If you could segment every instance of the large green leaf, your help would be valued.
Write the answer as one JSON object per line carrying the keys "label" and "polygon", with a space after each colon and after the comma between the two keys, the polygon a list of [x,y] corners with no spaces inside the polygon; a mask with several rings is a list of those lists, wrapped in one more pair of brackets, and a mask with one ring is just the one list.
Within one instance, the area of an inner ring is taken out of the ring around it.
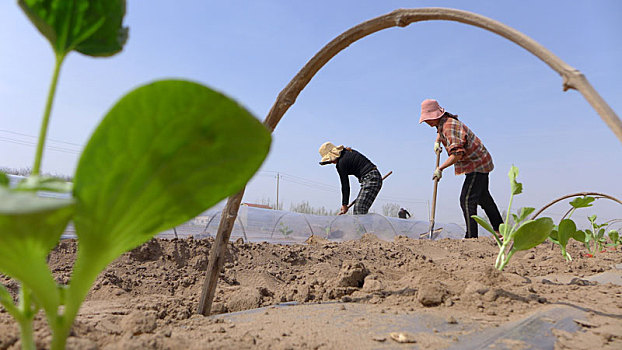
{"label": "large green leaf", "polygon": [[600,238],[604,237],[605,231],[604,227],[603,229],[602,227],[600,230],[599,228],[597,235],[596,233],[596,237],[600,239]]}
{"label": "large green leaf", "polygon": [[0,186],[7,187],[8,187],[9,183],[9,179],[7,175],[5,173],[1,172],[0,173]]}
{"label": "large green leaf", "polygon": [[554,243],[558,243],[559,245],[559,239],[558,228],[556,227],[555,226],[549,235],[549,239],[551,239]]}
{"label": "large green leaf", "polygon": [[519,210],[519,214],[518,219],[515,223],[519,223],[526,219],[528,215],[535,211],[535,208],[531,207],[523,207]]}
{"label": "large green leaf", "polygon": [[472,218],[481,226],[488,231],[494,235],[496,235],[496,233],[491,225],[483,218],[476,215],[472,215],[471,218]]}
{"label": "large green leaf", "polygon": [[103,251],[109,249],[107,259],[111,259],[151,238],[157,233],[187,221],[230,195],[239,191],[257,170],[267,155],[271,140],[268,130],[246,110],[231,99],[200,84],[173,80],[157,82],[138,88],[121,99],[108,113],[91,138],[80,159],[74,182],[74,193],[77,199],[75,225],[80,242]]}
{"label": "large green leaf", "polygon": [[552,219],[548,217],[544,217],[536,220],[529,220],[519,227],[513,236],[513,241],[514,243],[513,250],[525,250],[530,249],[545,241],[550,234],[554,227],[554,223]]}
{"label": "large green leaf", "polygon": [[569,219],[565,219],[560,222],[559,227],[559,231],[558,236],[560,244],[565,247],[567,244],[570,238],[574,236],[576,231],[577,231],[576,225],[573,220]]}
{"label": "large green leaf", "polygon": [[580,208],[590,207],[592,206],[592,202],[594,202],[595,198],[587,196],[583,196],[585,197],[580,197],[576,198],[570,202],[570,205],[577,209]]}
{"label": "large green leaf", "polygon": [[508,234],[511,229],[507,224],[503,223],[502,222],[499,226],[499,230],[500,234],[504,237]]}
{"label": "large green leaf", "polygon": [[19,280],[31,289],[37,298],[48,311],[58,306],[58,295],[56,291],[56,284],[46,264],[46,258],[49,252],[57,243],[73,213],[74,207],[73,199],[51,198],[42,198],[31,192],[14,192],[0,187],[0,271]]}
{"label": "large green leaf", "polygon": [[586,242],[586,237],[587,237],[585,232],[581,230],[576,230],[572,237],[574,240],[584,243]]}
{"label": "large green leaf", "polygon": [[607,232],[610,239],[614,244],[618,242],[620,238],[619,233],[617,230],[611,230]]}
{"label": "large green leaf", "polygon": [[4,306],[5,310],[17,320],[21,317],[21,313],[18,309],[14,302],[13,298],[4,286],[4,285],[0,284],[0,305]]}
{"label": "large green leaf", "polygon": [[518,175],[519,171],[517,167],[513,165],[512,165],[510,170],[508,174],[511,184],[511,189],[512,195],[517,195],[521,193],[522,193],[522,184],[517,182],[516,179]]}
{"label": "large green leaf", "polygon": [[63,56],[74,50],[90,56],[110,56],[121,51],[127,39],[127,28],[122,26],[126,5],[126,0],[19,0],[19,5],[36,27],[49,41],[57,54]]}

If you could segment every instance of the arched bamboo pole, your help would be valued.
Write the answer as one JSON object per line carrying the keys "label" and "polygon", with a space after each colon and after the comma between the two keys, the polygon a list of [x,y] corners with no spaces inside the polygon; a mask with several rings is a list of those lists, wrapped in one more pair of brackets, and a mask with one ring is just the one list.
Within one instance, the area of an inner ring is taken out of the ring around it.
{"label": "arched bamboo pole", "polygon": [[[539,58],[563,77],[563,90],[577,89],[597,112],[622,143],[622,121],[594,89],[581,72],[567,64],[537,42],[516,30],[497,21],[471,12],[446,8],[420,8],[418,9],[399,9],[354,26],[335,38],[314,55],[279,94],[263,123],[270,131],[274,130],[286,111],[294,104],[299,94],[319,70],[333,57],[351,44],[366,36],[391,27],[405,27],[412,23],[433,20],[444,20],[458,22],[482,28],[499,35],[519,45]],[[208,268],[199,305],[198,312],[204,315],[209,315],[220,269],[224,261],[224,251],[245,189],[229,198],[222,216],[215,243],[211,251]]]}
{"label": "arched bamboo pole", "polygon": [[396,26],[403,27],[415,22],[434,20],[448,20],[468,24],[485,29],[501,36],[519,45],[539,58],[563,77],[563,90],[576,89],[581,93],[597,112],[622,143],[622,121],[593,88],[582,73],[567,64],[537,42],[516,30],[497,21],[471,12],[446,8],[422,8],[420,9],[399,9],[387,14],[362,23],[346,31],[334,39],[325,46],[306,64],[280,93],[263,123],[273,131],[284,114],[295,101],[299,94],[318,71],[331,59],[338,53],[361,38],[381,30]]}
{"label": "arched bamboo pole", "polygon": [[597,192],[580,192],[566,195],[558,198],[552,201],[544,206],[535,213],[530,219],[535,219],[539,215],[545,210],[556,203],[569,198],[576,197],[590,196],[594,196],[598,199],[603,198],[609,199],[622,205],[622,201],[612,196],[605,194]]}

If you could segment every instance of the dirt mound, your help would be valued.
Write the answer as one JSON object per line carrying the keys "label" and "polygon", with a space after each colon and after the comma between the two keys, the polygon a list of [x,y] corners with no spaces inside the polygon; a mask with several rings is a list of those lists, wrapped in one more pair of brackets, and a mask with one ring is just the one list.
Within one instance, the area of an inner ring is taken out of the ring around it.
{"label": "dirt mound", "polygon": [[[598,284],[586,280],[589,276],[612,269],[622,262],[621,251],[609,251],[592,258],[582,257],[583,248],[577,244],[570,244],[569,253],[576,259],[566,263],[557,249],[553,250],[547,244],[516,254],[502,273],[492,268],[498,249],[492,239],[427,241],[399,237],[393,242],[382,241],[371,235],[360,240],[338,243],[312,238],[304,245],[278,245],[266,243],[245,243],[240,240],[230,243],[212,309],[216,313],[239,311],[294,301],[299,303],[354,302],[367,305],[379,312],[411,313],[428,311],[457,318],[484,319],[490,327],[498,326],[552,304],[572,305],[592,312],[593,320],[607,330],[606,336],[598,332],[598,327],[584,330],[600,340],[599,346],[620,346],[622,342],[622,287],[611,284]],[[169,239],[154,239],[118,258],[99,275],[76,321],[70,345],[79,348],[143,348],[164,349],[217,347],[222,348],[288,348],[313,348],[289,339],[284,343],[291,322],[282,324],[283,331],[274,338],[262,337],[262,332],[251,336],[234,324],[224,324],[222,320],[195,315],[213,240]],[[76,252],[76,241],[65,240],[50,255],[50,267],[59,283],[69,283]],[[0,313],[0,349],[13,348],[18,345],[18,328],[3,309]],[[42,315],[35,322],[36,336],[41,346],[50,337]],[[568,349],[579,343],[573,334],[559,334],[561,344]],[[14,294],[17,290],[17,283],[1,276],[0,281]],[[561,283],[550,276],[573,275],[575,282]],[[336,348],[330,339],[322,339],[323,348]]]}

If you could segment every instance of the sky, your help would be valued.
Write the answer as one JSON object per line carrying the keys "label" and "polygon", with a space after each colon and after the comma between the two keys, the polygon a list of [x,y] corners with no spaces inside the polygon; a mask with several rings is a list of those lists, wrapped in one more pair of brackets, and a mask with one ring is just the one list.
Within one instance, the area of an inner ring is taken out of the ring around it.
{"label": "sky", "polygon": [[[435,130],[418,122],[421,101],[431,97],[460,118],[481,139],[493,157],[495,169],[490,176],[490,191],[501,212],[507,210],[509,199],[508,171],[513,164],[521,170],[517,180],[523,183],[524,193],[514,198],[513,209],[526,206],[538,208],[563,195],[586,191],[602,192],[622,199],[622,144],[577,90],[562,91],[562,78],[547,65],[522,48],[491,32],[456,22],[430,21],[386,29],[357,41],[330,60],[312,79],[275,129],[270,155],[247,187],[243,202],[276,202],[278,173],[278,198],[284,209],[307,200],[311,206],[337,211],[342,200],[335,166],[319,166],[318,147],[326,141],[355,148],[376,164],[382,174],[392,171],[371,210],[382,214],[382,205],[395,204],[406,208],[419,220],[428,221],[433,185]],[[571,66],[581,71],[619,117],[622,109],[622,2],[615,0],[402,1],[397,0],[299,1],[284,0],[240,1],[145,1],[129,0],[124,24],[129,27],[129,40],[121,53],[109,58],[92,58],[72,52],[62,66],[42,167],[44,173],[72,175],[81,151],[99,122],[116,101],[135,88],[155,80],[175,78],[199,82],[234,98],[262,121],[283,88],[317,51],[337,36],[357,24],[401,8],[446,7],[474,12],[501,22],[534,39]],[[33,166],[36,140],[54,63],[51,47],[20,10],[16,1],[1,1],[0,12],[0,168],[24,168]],[[446,169],[437,191],[436,221],[464,225],[458,199],[464,178]],[[599,199],[593,207],[576,213],[577,222],[586,221],[587,215],[596,214],[603,220],[622,218],[622,205]],[[563,202],[552,207],[544,213],[559,218],[569,207]],[[358,182],[351,176],[352,200],[358,191]]]}

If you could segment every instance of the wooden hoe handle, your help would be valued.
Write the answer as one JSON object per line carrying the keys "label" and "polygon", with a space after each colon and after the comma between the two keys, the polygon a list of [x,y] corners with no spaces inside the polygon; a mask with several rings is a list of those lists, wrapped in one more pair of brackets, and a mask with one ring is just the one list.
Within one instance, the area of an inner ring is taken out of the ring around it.
{"label": "wooden hoe handle", "polygon": [[[390,176],[392,173],[392,171],[390,171],[382,177],[383,182],[388,176]],[[354,205],[356,201],[355,199],[354,201],[353,201],[348,205],[348,209]]]}

